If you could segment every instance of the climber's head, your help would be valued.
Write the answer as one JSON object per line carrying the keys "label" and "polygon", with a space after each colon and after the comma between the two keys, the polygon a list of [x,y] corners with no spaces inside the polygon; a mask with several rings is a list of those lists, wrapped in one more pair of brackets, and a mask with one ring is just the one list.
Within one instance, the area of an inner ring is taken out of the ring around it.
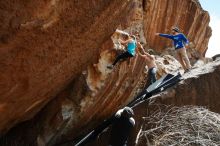
{"label": "climber's head", "polygon": [[134,40],[136,41],[136,36],[134,35],[129,36]]}
{"label": "climber's head", "polygon": [[123,38],[124,40],[128,40],[129,38],[129,34],[123,34]]}
{"label": "climber's head", "polygon": [[124,106],[123,111],[121,115],[124,117],[125,117],[129,118],[133,116],[134,114],[133,110],[129,107],[125,107]]}
{"label": "climber's head", "polygon": [[140,40],[140,34],[136,33],[135,35],[137,40]]}
{"label": "climber's head", "polygon": [[176,27],[172,27],[172,33],[177,34],[175,33],[180,33],[180,32],[179,28],[175,26]]}

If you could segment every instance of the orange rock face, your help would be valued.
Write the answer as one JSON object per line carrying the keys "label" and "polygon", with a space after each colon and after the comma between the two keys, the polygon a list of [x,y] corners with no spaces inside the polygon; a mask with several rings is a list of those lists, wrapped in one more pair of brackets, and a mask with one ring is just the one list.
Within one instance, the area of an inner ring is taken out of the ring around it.
{"label": "orange rock face", "polygon": [[99,53],[98,49],[103,42],[112,34],[123,19],[121,11],[126,12],[130,8],[129,1],[124,1],[108,0],[104,2],[99,0],[85,1],[78,1],[64,0],[66,1],[53,0],[37,1],[39,0],[27,1],[23,0],[19,1],[10,0],[6,1],[0,0],[1,7],[0,14],[0,76],[0,112],[5,114],[0,115],[0,133],[4,132],[17,123],[31,118],[49,101],[69,84],[72,79],[76,78],[78,74],[90,64],[98,58]]}
{"label": "orange rock face", "polygon": [[186,0],[182,1],[172,0],[145,0],[143,5],[144,9],[144,28],[145,36],[147,40],[149,46],[160,52],[162,52],[165,48],[173,46],[172,45],[171,41],[165,38],[161,38],[155,35],[155,33],[171,33],[170,29],[173,26],[178,26],[182,31],[195,46],[196,50],[197,50],[204,56],[208,46],[208,42],[211,35],[211,29],[209,25],[210,18],[208,12],[204,11],[198,1],[199,0]]}
{"label": "orange rock face", "polygon": [[[19,122],[30,119],[39,112],[32,120],[13,129],[3,139],[3,144],[26,138],[26,135],[21,133],[31,133],[32,138],[25,141],[23,145],[53,145],[63,141],[75,138],[87,132],[101,121],[108,117],[118,109],[129,101],[136,95],[147,76],[144,72],[145,61],[141,58],[137,57],[121,62],[112,70],[108,70],[106,66],[112,63],[121,50],[117,43],[117,36],[113,35],[111,40],[110,38],[117,27],[125,29],[131,33],[139,32],[141,36],[141,41],[158,51],[161,51],[168,46],[168,41],[157,38],[154,35],[156,31],[167,32],[171,25],[176,24],[180,25],[180,16],[184,18],[184,23],[181,23],[180,28],[184,28],[184,33],[188,34],[190,40],[194,42],[198,50],[204,53],[207,48],[207,44],[211,31],[208,26],[209,18],[208,13],[204,13],[197,2],[193,0],[180,1],[168,0],[147,0],[143,1],[139,0],[129,1],[105,0],[73,1],[69,0],[61,1],[55,0],[40,2],[36,0],[31,2],[22,1],[16,2],[10,0],[6,2],[1,2],[5,7],[0,14],[1,22],[4,27],[0,28],[1,35],[0,52],[0,62],[1,66],[0,83],[0,112],[5,114],[0,115],[0,133],[5,132]],[[158,77],[166,73],[177,70],[180,66],[172,56],[165,56],[164,58],[158,57],[157,62],[159,68]],[[176,16],[176,11],[181,8],[188,7]],[[11,10],[10,17],[5,18],[4,14]],[[13,139],[13,135],[19,135],[17,139]],[[205,25],[198,25],[205,20]],[[191,17],[190,13],[196,17]]]}

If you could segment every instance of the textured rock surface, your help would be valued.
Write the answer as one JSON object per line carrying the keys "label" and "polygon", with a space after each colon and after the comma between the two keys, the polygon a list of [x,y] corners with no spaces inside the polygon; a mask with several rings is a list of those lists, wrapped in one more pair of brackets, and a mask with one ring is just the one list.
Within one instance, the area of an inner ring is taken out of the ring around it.
{"label": "textured rock surface", "polygon": [[161,52],[166,48],[172,46],[172,42],[165,38],[161,38],[155,35],[156,32],[167,33],[171,33],[169,29],[173,26],[178,26],[182,31],[195,46],[196,50],[197,50],[204,56],[208,46],[208,42],[211,35],[211,29],[208,25],[210,20],[208,12],[204,11],[199,4],[198,0],[186,0],[182,1],[174,0],[145,0],[143,6],[144,10],[144,30],[146,38],[150,47],[156,50]]}
{"label": "textured rock surface", "polygon": [[[134,111],[135,113],[136,127],[132,134],[131,141],[132,141],[131,146],[135,145],[135,140],[139,131],[141,128],[142,124],[147,124],[143,122],[143,117],[147,117],[153,113],[160,108],[163,110],[167,105],[171,106],[172,105],[179,106],[190,105],[203,106],[207,108],[213,112],[220,113],[220,103],[218,91],[220,90],[220,88],[218,85],[220,81],[219,72],[220,74],[220,60],[212,63],[207,64],[202,67],[193,70],[189,73],[183,75],[184,80],[179,83],[173,87],[159,94],[152,97],[148,100],[135,107]],[[90,146],[101,145],[107,145],[108,135],[109,137],[109,131],[103,133],[98,140]],[[139,146],[145,146],[147,143],[139,143]],[[147,131],[147,127],[146,128]]]}
{"label": "textured rock surface", "polygon": [[[173,105],[177,106],[192,105],[204,106],[210,110],[217,113],[220,113],[220,104],[218,90],[219,92],[220,88],[218,85],[220,81],[219,73],[220,71],[220,61],[218,61],[211,63],[207,64],[202,67],[192,70],[191,73],[184,74],[183,78],[185,79],[179,83],[179,84],[175,86],[175,88],[170,89],[163,93],[159,95],[152,97],[149,106],[147,102],[146,102],[137,107],[136,112],[140,114],[142,114],[137,117],[138,121],[142,121],[141,120],[144,115],[150,116],[154,111],[155,113],[155,109],[158,109],[158,105]],[[140,126],[135,128],[140,129]],[[138,129],[136,133],[137,134]],[[135,133],[134,135],[136,137]]]}
{"label": "textured rock surface", "polygon": [[[137,58],[138,62],[143,64],[135,64],[135,60],[131,60],[131,62],[122,62],[119,67],[112,71],[106,70],[106,65],[114,57],[115,51],[105,46],[111,46],[112,43],[107,41],[102,49],[102,56],[97,64],[90,66],[87,71],[84,71],[82,75],[71,83],[63,92],[58,95],[56,99],[51,102],[31,121],[20,125],[16,128],[12,129],[7,135],[0,140],[0,144],[6,144],[15,143],[24,138],[26,134],[22,134],[13,139],[12,138],[20,132],[31,133],[32,138],[24,142],[24,145],[36,145],[42,143],[49,145],[53,145],[61,141],[65,141],[69,139],[72,139],[80,134],[82,134],[105,118],[129,100],[127,97],[132,98],[136,93],[140,91],[139,89],[143,87],[147,75],[144,71],[144,68],[137,68],[144,65],[142,58]],[[157,60],[156,62],[159,68],[157,76],[159,77],[169,72],[172,72],[180,68],[180,64],[172,57],[168,55],[163,57],[156,56]],[[136,68],[132,73],[132,68]],[[118,81],[123,80],[121,83]],[[108,88],[104,87],[108,85]]]}
{"label": "textured rock surface", "polygon": [[212,111],[219,113],[220,113],[220,106],[219,95],[217,91],[219,90],[219,86],[218,85],[220,81],[219,73],[220,71],[220,61],[216,61],[216,62],[209,63],[205,65],[202,67],[191,70],[189,73],[184,74],[183,78],[184,80],[174,88],[169,90],[163,95],[158,98],[156,97],[152,99],[152,102],[157,103],[176,105],[190,105],[188,104],[205,106],[208,108]]}
{"label": "textured rock surface", "polygon": [[108,39],[122,20],[123,11],[125,14],[130,7],[130,1],[122,0],[123,1],[111,0],[104,1],[98,0],[86,1],[82,0],[78,1],[64,0],[66,1],[52,0],[39,1],[37,0],[29,1],[23,0],[19,1],[11,0],[6,1],[0,0],[1,7],[0,12],[0,66],[0,112],[5,114],[0,115],[0,133],[2,133],[17,123],[31,118],[49,101],[69,84],[71,80],[77,77],[86,67],[98,58],[99,53],[98,49],[104,41]]}
{"label": "textured rock surface", "polygon": [[[63,2],[57,1],[46,1],[42,2],[34,1],[29,3],[21,2],[16,2],[17,5],[23,9],[15,10],[11,14],[15,15],[20,21],[15,29],[11,29],[11,22],[4,15],[0,17],[5,20],[2,29],[0,57],[1,70],[0,111],[6,114],[0,115],[0,120],[5,119],[0,125],[0,129],[4,132],[18,122],[29,119],[34,115],[48,102],[50,103],[36,116],[30,121],[24,123],[13,129],[5,136],[0,141],[9,145],[27,139],[22,145],[53,145],[62,141],[75,138],[89,130],[129,101],[141,88],[146,77],[144,73],[144,60],[138,57],[122,62],[113,71],[106,69],[106,66],[111,63],[120,51],[120,47],[115,40],[118,36],[113,34],[113,41],[109,38],[116,28],[125,29],[129,32],[134,33],[139,32],[142,42],[146,43],[145,35],[148,43],[156,44],[154,38],[154,34],[156,30],[165,32],[169,26],[161,27],[151,24],[152,19],[158,19],[159,16],[164,17],[164,13],[155,14],[151,14],[153,7],[168,4],[172,5],[173,0],[165,1],[147,1],[135,0],[130,3],[127,1],[108,1],[103,2],[98,0],[84,1],[66,1]],[[164,56],[164,58],[157,57],[157,63],[159,67],[158,78],[165,73],[177,70],[180,66],[172,56]],[[192,3],[192,10],[203,12],[195,1],[191,0],[184,4]],[[186,15],[184,23],[191,22],[192,18],[191,15]],[[12,1],[0,2],[6,6]],[[172,6],[181,5],[183,1],[179,1]],[[207,18],[207,24],[209,19],[207,13],[204,14]],[[26,6],[30,12],[26,15]],[[199,34],[195,39],[202,39]],[[3,12],[10,9],[8,5]],[[199,26],[198,29],[204,33],[204,31]],[[156,46],[152,47],[159,51]],[[32,135],[27,137],[26,133]],[[174,23],[170,20],[170,25]],[[7,29],[11,31],[2,31]],[[199,42],[195,41],[197,46]]]}

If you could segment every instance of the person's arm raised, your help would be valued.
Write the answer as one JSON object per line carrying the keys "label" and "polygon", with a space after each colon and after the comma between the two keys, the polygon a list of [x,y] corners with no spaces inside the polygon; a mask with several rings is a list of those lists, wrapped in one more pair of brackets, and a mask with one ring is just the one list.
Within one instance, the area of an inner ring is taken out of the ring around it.
{"label": "person's arm raised", "polygon": [[173,39],[173,35],[168,34],[156,33],[155,35],[167,38],[172,39]]}
{"label": "person's arm raised", "polygon": [[[144,50],[143,46],[139,43],[139,49],[140,47],[142,51],[147,57],[151,57],[151,55]],[[138,49],[138,51],[139,51],[139,50]]]}
{"label": "person's arm raised", "polygon": [[137,49],[138,54],[142,57],[145,58],[146,56],[142,54],[141,53],[139,49]]}
{"label": "person's arm raised", "polygon": [[139,49],[140,48],[143,52],[145,52],[143,47],[140,43],[139,41],[137,44]]}
{"label": "person's arm raised", "polygon": [[140,48],[144,54],[144,55],[140,53],[140,51],[141,50],[137,49],[138,53],[140,56],[146,58],[144,57],[148,57],[152,58],[152,56],[144,50],[143,46],[138,42],[138,48]]}

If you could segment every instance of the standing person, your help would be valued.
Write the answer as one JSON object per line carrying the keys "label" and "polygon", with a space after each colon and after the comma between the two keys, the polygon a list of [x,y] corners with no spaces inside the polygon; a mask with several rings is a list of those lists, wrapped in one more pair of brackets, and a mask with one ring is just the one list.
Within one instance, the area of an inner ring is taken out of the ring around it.
{"label": "standing person", "polygon": [[125,35],[124,40],[119,39],[119,41],[122,45],[126,46],[127,44],[126,50],[127,51],[123,53],[116,57],[116,58],[113,64],[112,65],[108,65],[107,68],[112,69],[116,64],[119,60],[129,58],[134,57],[136,52],[135,53],[136,45],[136,37],[133,35],[123,34]]}
{"label": "standing person", "polygon": [[116,114],[115,115],[115,120],[113,122],[111,131],[110,135],[109,146],[127,146],[129,136],[130,136],[131,131],[134,127],[135,125],[135,121],[133,117],[132,117],[134,114],[133,110],[129,107],[125,107],[125,108],[118,110]]}
{"label": "standing person", "polygon": [[[154,55],[152,55],[146,52],[145,51],[143,47],[139,42],[138,45],[138,49],[139,47],[138,52],[138,54],[145,59],[146,65],[146,66],[148,69],[148,76],[149,74],[148,80],[146,86],[148,86],[155,82],[157,80],[156,75],[157,70],[157,66],[155,62],[155,58]],[[140,52],[140,48],[142,50],[143,54]]]}
{"label": "standing person", "polygon": [[187,38],[186,38],[184,34],[180,33],[180,31],[178,27],[173,27],[172,30],[173,35],[172,33],[172,35],[168,34],[156,33],[156,35],[163,37],[168,38],[172,40],[173,40],[174,46],[177,53],[177,58],[185,71],[185,72],[189,71],[189,70],[191,67],[191,65],[188,57],[186,51],[185,45],[188,46],[189,42]]}

